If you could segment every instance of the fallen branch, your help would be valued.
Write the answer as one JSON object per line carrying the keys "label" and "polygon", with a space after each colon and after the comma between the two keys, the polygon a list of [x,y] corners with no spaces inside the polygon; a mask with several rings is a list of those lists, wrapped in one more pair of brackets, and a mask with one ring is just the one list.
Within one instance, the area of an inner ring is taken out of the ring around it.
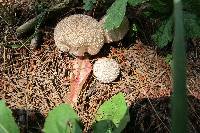
{"label": "fallen branch", "polygon": [[32,31],[34,31],[35,27],[37,24],[38,17],[41,17],[42,15],[43,14],[39,14],[38,16],[33,18],[22,25],[16,29],[17,34],[20,36],[22,36],[22,35]]}
{"label": "fallen branch", "polygon": [[[68,7],[69,7],[70,2],[74,2],[76,5],[77,1],[67,0],[63,1],[65,2],[56,5],[47,9],[39,14],[35,17],[25,23],[17,28],[16,31],[16,33],[20,36],[22,36],[26,34],[27,33],[35,31],[36,26],[38,26],[38,22],[38,21],[42,21],[40,22],[39,23],[39,24],[43,23],[47,20],[54,18],[59,15],[56,14],[58,13],[62,10],[67,8]],[[40,20],[41,19],[43,20]]]}

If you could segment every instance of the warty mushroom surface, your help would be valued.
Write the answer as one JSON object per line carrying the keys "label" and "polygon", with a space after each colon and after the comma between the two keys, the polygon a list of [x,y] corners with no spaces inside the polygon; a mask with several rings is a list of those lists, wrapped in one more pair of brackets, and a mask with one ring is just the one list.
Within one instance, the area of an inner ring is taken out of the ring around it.
{"label": "warty mushroom surface", "polygon": [[104,43],[104,32],[102,27],[97,20],[89,16],[81,14],[76,14],[65,18],[58,23],[54,30],[54,36],[55,44],[60,50],[64,52],[68,52],[76,56],[84,56],[84,53],[87,52],[92,55],[93,55],[97,54],[100,50]]}
{"label": "warty mushroom surface", "polygon": [[119,64],[113,59],[107,58],[103,57],[105,58],[100,58],[96,61],[95,62],[93,66],[93,73],[94,75],[97,79],[98,80],[103,83],[109,83],[113,81],[119,76],[120,70]]}

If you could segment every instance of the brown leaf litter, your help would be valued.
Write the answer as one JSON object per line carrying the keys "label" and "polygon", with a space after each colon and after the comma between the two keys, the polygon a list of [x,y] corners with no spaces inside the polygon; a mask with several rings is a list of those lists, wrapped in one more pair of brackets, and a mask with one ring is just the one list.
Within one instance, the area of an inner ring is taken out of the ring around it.
{"label": "brown leaf litter", "polygon": [[[46,36],[45,42],[40,49],[31,51],[28,47],[19,49],[5,49],[6,53],[6,62],[1,63],[1,69],[2,75],[0,80],[1,84],[0,93],[0,98],[5,99],[9,107],[13,109],[22,109],[39,111],[46,116],[49,110],[61,103],[65,103],[69,89],[70,81],[69,77],[71,70],[71,64],[70,66],[71,59],[66,55],[59,52],[55,47],[52,35],[48,33]],[[121,64],[121,75],[116,81],[110,84],[103,84],[99,82],[93,77],[86,83],[84,88],[83,88],[79,97],[79,101],[75,108],[77,111],[85,127],[85,131],[89,130],[92,124],[96,112],[99,106],[118,92],[123,92],[126,97],[126,101],[129,106],[133,106],[137,100],[144,98],[157,98],[170,96],[171,90],[171,74],[169,65],[167,65],[162,57],[158,56],[155,50],[148,46],[145,46],[138,42],[128,49],[124,48],[111,49],[111,51],[108,57],[116,59]],[[197,61],[194,63],[189,60],[188,67],[188,85],[190,93],[196,96],[199,96],[199,78],[198,69],[194,69],[194,67],[199,67]]]}
{"label": "brown leaf litter", "polygon": [[[172,91],[172,83],[170,66],[164,61],[164,58],[157,54],[156,50],[149,46],[143,45],[139,40],[129,48],[112,48],[108,57],[116,59],[121,67],[121,73],[117,80],[110,84],[103,84],[99,82],[91,75],[88,81],[84,85],[80,93],[77,105],[74,107],[81,119],[84,125],[84,132],[90,130],[96,112],[101,104],[119,92],[124,92],[128,106],[134,109],[137,114],[135,125],[140,127],[140,129],[146,131],[144,118],[148,115],[153,114],[149,122],[149,128],[152,125],[160,126],[159,123],[162,123],[162,120],[168,120],[169,114],[168,108],[168,103],[166,100],[162,100],[163,97],[169,97]],[[67,95],[70,85],[70,74],[72,71],[71,58],[65,54],[60,53],[55,46],[52,34],[53,28],[49,31],[45,32],[44,40],[45,40],[40,49],[31,50],[28,46],[24,45],[22,48],[16,49],[7,48],[1,45],[0,50],[1,55],[0,58],[0,99],[4,99],[10,108],[15,109],[24,109],[31,112],[39,112],[45,116],[47,116],[49,110],[58,105],[66,102]],[[190,127],[198,127],[199,123],[199,105],[200,95],[199,91],[200,85],[200,42],[195,42],[196,44],[188,54],[187,75],[187,80],[188,94],[197,99],[188,99],[190,114],[190,121],[193,122]],[[2,41],[3,38],[5,42],[19,42],[13,32],[3,33],[5,34],[0,33]],[[141,103],[141,99],[148,99],[145,104]],[[163,111],[159,117],[157,112]],[[5,25],[1,25],[0,29],[5,28]],[[161,101],[155,100],[151,99],[161,99]],[[10,30],[11,30],[11,27],[6,27]],[[166,105],[161,104],[166,102]],[[90,61],[93,62],[95,58]],[[163,121],[167,123],[169,121]]]}

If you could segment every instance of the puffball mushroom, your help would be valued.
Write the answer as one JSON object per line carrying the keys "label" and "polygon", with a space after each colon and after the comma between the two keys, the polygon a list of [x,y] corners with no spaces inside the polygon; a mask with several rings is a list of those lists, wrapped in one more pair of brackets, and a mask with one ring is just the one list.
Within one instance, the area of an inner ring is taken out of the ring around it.
{"label": "puffball mushroom", "polygon": [[[119,41],[119,40],[123,39],[123,38],[126,34],[128,32],[129,26],[129,22],[126,16],[125,16],[121,24],[118,28],[108,31],[105,29],[104,31],[104,35],[105,39],[104,42],[106,43],[110,43],[115,41]],[[106,19],[106,16],[105,16],[99,21],[102,26],[102,28],[104,24]]]}
{"label": "puffball mushroom", "polygon": [[93,73],[94,75],[97,79],[98,80],[101,82],[105,83],[109,83],[115,80],[118,76],[120,72],[120,68],[118,63],[113,59],[107,58],[102,58],[98,59],[94,64],[93,67]]}
{"label": "puffball mushroom", "polygon": [[55,44],[60,50],[64,52],[68,52],[76,56],[84,56],[84,53],[87,52],[92,55],[94,55],[98,53],[104,44],[104,43],[108,43],[121,40],[125,35],[127,33],[129,26],[129,22],[127,18],[125,17],[120,26],[117,28],[110,31],[104,30],[103,26],[105,21],[106,17],[103,17],[99,22],[93,18],[89,16],[81,14],[76,14],[65,18],[59,22],[55,28],[54,32],[54,36]]}
{"label": "puffball mushroom", "polygon": [[97,54],[100,50],[104,43],[104,32],[102,27],[97,20],[89,16],[81,14],[76,14],[65,18],[59,22],[55,28],[54,32],[54,36],[55,44],[60,50],[64,52],[68,52],[76,56],[83,56],[85,52],[87,52],[92,55],[93,55]]}

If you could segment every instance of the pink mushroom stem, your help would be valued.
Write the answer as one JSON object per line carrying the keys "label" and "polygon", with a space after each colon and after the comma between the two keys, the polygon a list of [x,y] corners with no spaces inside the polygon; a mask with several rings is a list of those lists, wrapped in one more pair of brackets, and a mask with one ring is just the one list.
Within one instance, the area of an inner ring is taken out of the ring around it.
{"label": "pink mushroom stem", "polygon": [[84,84],[88,78],[88,76],[89,76],[92,69],[92,65],[88,59],[86,59],[82,60],[77,58],[78,59],[75,59],[72,63],[72,68],[73,68],[70,79],[70,89],[67,96],[67,101],[65,101],[73,106],[77,103],[79,94]]}

